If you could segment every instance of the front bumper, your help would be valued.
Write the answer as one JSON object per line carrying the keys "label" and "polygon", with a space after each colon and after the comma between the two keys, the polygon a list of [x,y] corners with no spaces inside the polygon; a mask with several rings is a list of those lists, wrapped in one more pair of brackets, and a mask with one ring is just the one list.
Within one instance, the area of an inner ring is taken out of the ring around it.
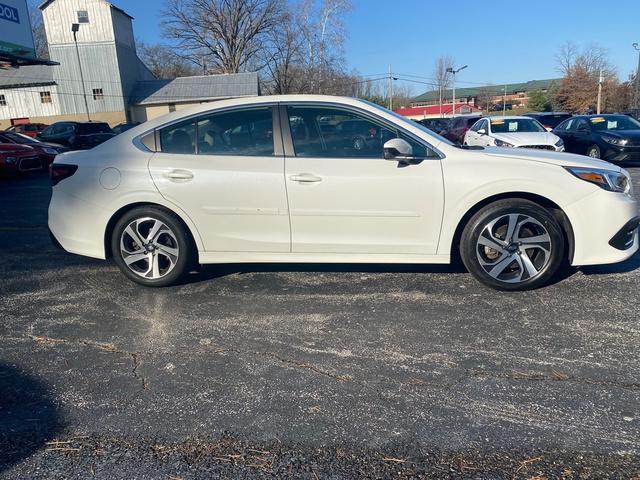
{"label": "front bumper", "polygon": [[618,239],[622,232],[628,233],[633,225],[633,221],[638,218],[637,202],[629,195],[610,192],[599,189],[588,196],[563,208],[571,224],[574,235],[574,255],[571,263],[575,266],[607,264],[621,262],[631,257],[639,249],[638,228],[632,229],[630,237],[625,239],[622,250]]}
{"label": "front bumper", "polygon": [[603,159],[612,162],[640,161],[640,147],[616,147],[608,146],[603,155]]}

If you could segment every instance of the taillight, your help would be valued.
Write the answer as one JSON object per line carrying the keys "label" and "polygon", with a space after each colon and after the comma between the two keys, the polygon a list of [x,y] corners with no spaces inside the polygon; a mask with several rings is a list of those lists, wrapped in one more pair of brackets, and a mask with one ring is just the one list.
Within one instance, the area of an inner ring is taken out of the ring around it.
{"label": "taillight", "polygon": [[49,178],[50,176],[52,186],[69,177],[73,175],[77,171],[78,167],[77,165],[73,165],[52,163],[49,168]]}

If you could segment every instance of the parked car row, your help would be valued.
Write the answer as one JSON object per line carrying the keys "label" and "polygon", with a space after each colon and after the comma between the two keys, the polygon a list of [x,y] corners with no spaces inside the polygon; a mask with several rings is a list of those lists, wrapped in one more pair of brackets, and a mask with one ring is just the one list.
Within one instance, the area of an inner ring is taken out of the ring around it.
{"label": "parked car row", "polygon": [[457,144],[472,146],[491,146],[540,149],[566,152],[580,154],[613,162],[640,161],[640,122],[631,116],[622,114],[584,115],[576,116],[563,112],[533,112],[517,116],[490,116],[468,115],[451,118],[431,118],[418,121],[423,126]]}
{"label": "parked car row", "polygon": [[10,126],[6,131],[0,131],[0,172],[17,174],[40,170],[48,168],[57,154],[72,150],[85,150],[90,149],[111,138],[139,124],[140,123],[128,123],[118,125],[112,129],[106,122],[86,122],[64,121],[48,125],[40,123],[30,123]]}

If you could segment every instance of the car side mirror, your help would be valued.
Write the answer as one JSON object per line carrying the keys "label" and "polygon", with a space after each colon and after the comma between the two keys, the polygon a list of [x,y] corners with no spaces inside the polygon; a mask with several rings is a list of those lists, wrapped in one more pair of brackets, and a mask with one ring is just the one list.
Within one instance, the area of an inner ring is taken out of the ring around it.
{"label": "car side mirror", "polygon": [[486,135],[487,132],[486,131],[483,127],[482,129],[477,130],[477,133],[481,135]]}
{"label": "car side mirror", "polygon": [[413,155],[413,148],[406,140],[399,138],[395,138],[385,142],[383,147],[384,151],[384,158],[387,160],[399,162],[400,166],[404,166],[419,163],[424,159]]}

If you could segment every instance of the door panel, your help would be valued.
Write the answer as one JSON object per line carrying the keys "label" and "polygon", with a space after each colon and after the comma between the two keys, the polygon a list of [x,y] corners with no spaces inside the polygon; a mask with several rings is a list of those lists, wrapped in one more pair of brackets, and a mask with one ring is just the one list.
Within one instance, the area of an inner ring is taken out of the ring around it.
{"label": "door panel", "polygon": [[[304,106],[290,106],[286,117],[291,123],[292,142],[297,156],[286,156],[285,170],[290,212],[293,252],[319,253],[323,252],[342,253],[432,254],[436,252],[442,218],[443,200],[443,185],[440,158],[431,157],[416,165],[400,166],[397,162],[384,160],[381,147],[385,140],[399,135],[395,127],[348,110],[337,111],[342,107]],[[414,149],[425,148],[418,145],[414,139]]]}
{"label": "door panel", "polygon": [[287,201],[284,178],[284,156],[274,150],[271,106],[213,114],[164,128],[160,133],[162,151],[153,155],[149,163],[151,176],[163,196],[183,209],[193,220],[202,238],[206,251],[290,252],[290,233]]}

